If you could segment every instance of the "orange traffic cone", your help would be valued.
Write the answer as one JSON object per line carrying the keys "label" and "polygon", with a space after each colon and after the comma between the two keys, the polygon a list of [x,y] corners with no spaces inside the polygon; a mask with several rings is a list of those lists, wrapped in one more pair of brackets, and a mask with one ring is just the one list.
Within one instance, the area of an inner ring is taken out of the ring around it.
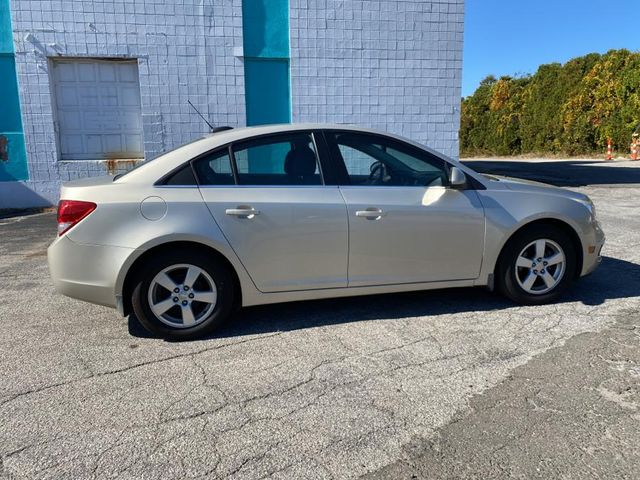
{"label": "orange traffic cone", "polygon": [[608,138],[607,141],[607,149],[606,160],[612,160],[612,142],[611,138]]}
{"label": "orange traffic cone", "polygon": [[634,134],[632,139],[631,148],[631,160],[638,160],[638,134]]}

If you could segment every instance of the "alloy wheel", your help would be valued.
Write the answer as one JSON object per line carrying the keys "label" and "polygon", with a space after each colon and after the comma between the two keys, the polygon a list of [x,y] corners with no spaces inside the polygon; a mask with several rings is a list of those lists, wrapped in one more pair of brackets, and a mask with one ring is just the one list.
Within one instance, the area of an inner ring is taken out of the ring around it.
{"label": "alloy wheel", "polygon": [[559,244],[549,239],[538,239],[529,243],[520,253],[516,258],[515,275],[519,286],[528,294],[539,295],[547,293],[554,289],[560,282],[564,275],[566,268],[566,259],[564,251]]}
{"label": "alloy wheel", "polygon": [[163,269],[152,279],[148,291],[148,300],[150,309],[159,321],[174,328],[188,328],[202,323],[213,311],[217,302],[217,290],[215,282],[205,270],[197,266],[189,264],[176,264]]}

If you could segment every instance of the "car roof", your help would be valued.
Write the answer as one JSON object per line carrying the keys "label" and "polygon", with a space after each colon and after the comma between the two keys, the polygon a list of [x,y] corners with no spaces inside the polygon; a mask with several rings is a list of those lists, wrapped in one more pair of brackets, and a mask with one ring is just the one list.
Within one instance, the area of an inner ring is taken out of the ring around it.
{"label": "car roof", "polygon": [[408,143],[451,161],[449,158],[417,142],[391,133],[355,125],[341,124],[309,123],[298,123],[294,124],[279,124],[234,128],[215,132],[176,148],[142,164],[137,168],[117,179],[115,182],[130,183],[154,181],[193,158],[227,144],[259,136],[281,133],[312,130],[343,130],[357,132],[368,133],[390,137]]}

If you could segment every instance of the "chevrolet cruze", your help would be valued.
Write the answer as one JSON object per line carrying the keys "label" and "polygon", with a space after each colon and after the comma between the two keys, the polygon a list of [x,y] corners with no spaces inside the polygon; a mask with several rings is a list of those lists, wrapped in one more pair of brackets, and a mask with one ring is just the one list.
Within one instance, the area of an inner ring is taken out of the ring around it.
{"label": "chevrolet cruze", "polygon": [[58,237],[48,249],[50,271],[56,289],[64,295],[115,308],[123,315],[134,314],[145,328],[159,336],[185,339],[210,333],[228,319],[238,307],[301,300],[452,287],[489,286],[517,303],[540,304],[554,301],[576,278],[589,274],[598,265],[604,238],[591,201],[583,194],[535,183],[480,175],[460,163],[412,141],[370,129],[333,125],[300,124],[224,129],[176,149],[119,176],[81,179],[63,184],[58,211]]}

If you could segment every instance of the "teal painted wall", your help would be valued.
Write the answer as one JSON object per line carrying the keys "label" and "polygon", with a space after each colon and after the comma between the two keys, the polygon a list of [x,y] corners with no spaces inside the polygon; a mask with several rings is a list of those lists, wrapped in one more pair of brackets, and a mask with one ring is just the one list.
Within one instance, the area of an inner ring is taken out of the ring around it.
{"label": "teal painted wall", "polygon": [[289,63],[290,50],[289,41],[289,0],[242,0],[243,20],[243,40],[245,79],[245,90],[247,125],[257,125],[275,123],[289,123],[291,118],[290,68]]}
{"label": "teal painted wall", "polygon": [[27,159],[20,110],[12,35],[9,0],[0,0],[0,95],[2,108],[0,112],[0,181],[28,180]]}
{"label": "teal painted wall", "polygon": [[289,77],[289,59],[245,58],[245,89],[247,125],[258,125],[274,123],[289,123],[291,119],[291,111]]}
{"label": "teal painted wall", "polygon": [[13,53],[13,42],[11,26],[9,0],[0,0],[0,53]]}
{"label": "teal painted wall", "polygon": [[278,58],[289,58],[289,0],[243,0],[242,4],[243,18],[243,48],[245,57]]}
{"label": "teal painted wall", "polygon": [[2,112],[0,115],[0,132],[5,131],[21,131],[22,129],[18,91],[14,58],[12,54],[8,54],[0,53],[0,96],[2,99]]}

